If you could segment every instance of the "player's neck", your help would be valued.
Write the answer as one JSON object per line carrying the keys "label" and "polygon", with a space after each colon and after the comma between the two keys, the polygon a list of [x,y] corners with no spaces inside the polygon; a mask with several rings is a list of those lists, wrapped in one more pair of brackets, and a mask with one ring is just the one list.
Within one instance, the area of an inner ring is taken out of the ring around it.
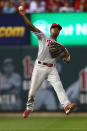
{"label": "player's neck", "polygon": [[50,36],[52,39],[57,40],[57,37],[51,36]]}

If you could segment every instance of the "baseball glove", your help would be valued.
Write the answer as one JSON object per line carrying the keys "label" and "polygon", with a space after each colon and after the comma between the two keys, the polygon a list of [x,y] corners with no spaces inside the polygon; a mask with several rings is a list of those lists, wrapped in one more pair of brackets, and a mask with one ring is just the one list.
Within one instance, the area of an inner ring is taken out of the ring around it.
{"label": "baseball glove", "polygon": [[55,57],[63,58],[65,54],[65,52],[64,54],[65,48],[61,45],[56,42],[51,42],[49,49],[50,54],[52,58],[57,58]]}

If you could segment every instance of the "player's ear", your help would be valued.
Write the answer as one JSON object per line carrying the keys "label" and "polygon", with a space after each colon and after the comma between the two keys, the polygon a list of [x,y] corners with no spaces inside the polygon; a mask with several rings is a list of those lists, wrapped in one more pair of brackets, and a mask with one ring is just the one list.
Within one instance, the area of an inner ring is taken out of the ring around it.
{"label": "player's ear", "polygon": [[50,34],[51,32],[51,27],[50,29]]}

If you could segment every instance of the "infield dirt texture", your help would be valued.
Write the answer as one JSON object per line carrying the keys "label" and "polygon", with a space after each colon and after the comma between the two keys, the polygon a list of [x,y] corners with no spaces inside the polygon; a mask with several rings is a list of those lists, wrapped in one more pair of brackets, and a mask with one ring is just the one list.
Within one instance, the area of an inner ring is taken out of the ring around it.
{"label": "infield dirt texture", "polygon": [[47,115],[49,116],[43,115],[32,115],[31,113],[31,117],[30,117],[26,119],[22,118],[23,117],[18,115],[12,116],[13,115],[9,116],[10,115],[6,116],[5,115],[0,117],[0,131],[87,131],[87,115],[74,115],[76,114],[68,116],[67,116],[63,114],[64,115],[56,115],[56,113],[53,117],[53,115]]}

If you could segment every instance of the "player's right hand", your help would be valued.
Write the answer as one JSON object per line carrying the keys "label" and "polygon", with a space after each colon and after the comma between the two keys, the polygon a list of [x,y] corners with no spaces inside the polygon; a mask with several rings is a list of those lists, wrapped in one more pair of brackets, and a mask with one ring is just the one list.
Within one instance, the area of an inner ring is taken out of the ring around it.
{"label": "player's right hand", "polygon": [[23,16],[25,15],[25,12],[23,6],[19,6],[18,9],[19,14]]}

